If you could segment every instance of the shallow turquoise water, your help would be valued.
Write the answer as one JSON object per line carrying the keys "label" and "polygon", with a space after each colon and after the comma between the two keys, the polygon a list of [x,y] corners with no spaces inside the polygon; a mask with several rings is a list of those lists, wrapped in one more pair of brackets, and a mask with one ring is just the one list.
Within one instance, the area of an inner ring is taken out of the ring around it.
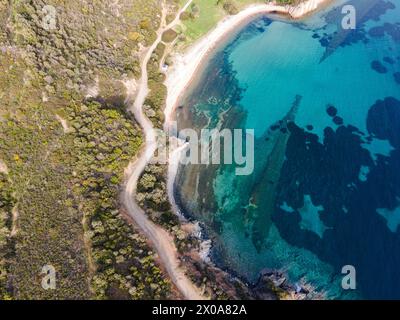
{"label": "shallow turquoise water", "polygon": [[[388,49],[397,45],[389,38],[375,39],[367,45],[360,42],[339,49],[327,59],[320,63],[321,58],[325,51],[317,39],[312,38],[314,30],[307,30],[307,20],[302,29],[292,24],[275,21],[262,33],[257,34],[236,46],[229,55],[229,59],[241,87],[247,88],[240,103],[249,112],[246,127],[255,128],[258,134],[263,134],[266,128],[283,117],[288,109],[281,106],[290,106],[296,94],[301,94],[303,98],[301,107],[296,117],[296,122],[303,127],[312,122],[320,138],[325,127],[331,124],[322,105],[333,104],[347,123],[351,123],[361,130],[366,131],[365,123],[369,106],[373,104],[378,98],[383,98],[387,96],[399,96],[399,86],[393,79],[392,73],[380,74],[369,67],[372,60],[381,60],[387,56],[392,56],[393,52]],[[389,68],[394,70],[398,68],[398,64]],[[379,25],[381,21],[368,24]],[[337,27],[332,25],[326,29],[332,29]]]}
{"label": "shallow turquoise water", "polygon": [[[256,129],[256,167],[253,175],[246,177],[236,177],[232,166],[220,166],[213,177],[212,188],[214,203],[193,203],[193,196],[178,187],[178,194],[184,210],[203,222],[214,241],[213,257],[218,264],[251,281],[256,281],[261,270],[267,268],[284,270],[293,282],[308,283],[330,298],[400,298],[400,210],[400,142],[400,0],[356,0],[346,2],[355,6],[358,14],[356,31],[343,31],[340,26],[342,17],[340,9],[333,7],[297,24],[275,20],[270,17],[259,18],[248,25],[218,52],[205,69],[202,80],[185,100],[194,126],[204,126],[204,117],[211,117],[210,126],[242,127]],[[357,291],[344,291],[341,287],[341,267],[348,264],[354,265],[357,271]],[[221,122],[221,111],[229,108],[236,121]],[[200,173],[199,195],[204,196],[211,190],[202,186],[202,177],[207,177],[207,170]]]}

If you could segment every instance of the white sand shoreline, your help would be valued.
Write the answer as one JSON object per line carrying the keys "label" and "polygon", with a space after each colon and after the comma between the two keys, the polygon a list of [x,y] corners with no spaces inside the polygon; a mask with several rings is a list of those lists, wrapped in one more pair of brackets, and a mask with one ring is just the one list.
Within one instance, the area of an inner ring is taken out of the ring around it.
{"label": "white sand shoreline", "polygon": [[174,64],[168,72],[166,81],[165,83],[168,89],[168,93],[166,101],[166,107],[164,111],[165,117],[165,129],[168,128],[173,113],[179,100],[198,72],[201,66],[207,57],[223,40],[228,35],[239,26],[255,16],[263,14],[274,13],[285,15],[293,19],[300,19],[330,3],[333,0],[308,0],[296,6],[271,4],[261,4],[251,5],[234,16],[229,16],[224,19],[212,30],[193,45],[183,54],[175,54],[173,57]]}

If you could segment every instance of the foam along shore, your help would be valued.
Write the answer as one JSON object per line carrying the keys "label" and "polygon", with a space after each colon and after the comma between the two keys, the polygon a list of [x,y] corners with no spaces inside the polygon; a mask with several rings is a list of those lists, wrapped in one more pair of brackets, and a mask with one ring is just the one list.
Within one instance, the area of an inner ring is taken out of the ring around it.
{"label": "foam along shore", "polygon": [[191,81],[198,71],[203,61],[207,56],[224,38],[228,34],[234,30],[249,19],[257,15],[271,13],[275,13],[285,15],[295,19],[299,19],[322,7],[332,0],[308,0],[295,6],[271,4],[262,4],[252,5],[241,11],[235,15],[226,17],[211,31],[192,46],[183,54],[176,53],[173,57],[174,64],[169,71],[165,83],[168,89],[168,94],[166,102],[165,115],[165,129],[168,128],[171,118],[179,99],[185,90],[190,85]]}

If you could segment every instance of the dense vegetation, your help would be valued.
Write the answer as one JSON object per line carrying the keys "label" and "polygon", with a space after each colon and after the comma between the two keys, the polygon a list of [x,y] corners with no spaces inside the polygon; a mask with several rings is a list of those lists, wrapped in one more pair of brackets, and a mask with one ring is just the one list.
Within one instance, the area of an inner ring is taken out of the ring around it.
{"label": "dense vegetation", "polygon": [[195,248],[199,245],[198,240],[195,236],[182,230],[181,222],[175,212],[172,211],[167,192],[166,175],[167,168],[165,165],[153,164],[149,164],[145,169],[138,183],[138,190],[136,198],[137,201],[146,212],[150,220],[168,230],[173,236],[178,250],[182,253]]}
{"label": "dense vegetation", "polygon": [[92,287],[97,298],[109,298],[158,299],[167,297],[169,292],[169,282],[164,279],[159,268],[155,264],[153,254],[147,247],[145,240],[139,235],[134,233],[131,226],[126,223],[121,217],[118,204],[118,190],[122,180],[122,170],[130,160],[132,151],[137,151],[141,143],[141,139],[131,120],[118,110],[108,109],[102,109],[100,104],[94,102],[86,104],[75,105],[68,109],[70,122],[73,128],[77,159],[74,161],[77,179],[74,187],[76,192],[80,195],[80,202],[81,209],[88,221],[86,234],[92,245],[92,255],[98,273],[93,277]]}
{"label": "dense vegetation", "polygon": [[[140,46],[146,46],[154,41],[155,31],[159,26],[160,0],[122,0],[114,5],[105,0],[95,1],[20,0],[16,1],[0,0],[0,162],[8,170],[0,170],[0,298],[51,299],[115,298],[156,299],[169,297],[171,285],[155,261],[156,257],[143,238],[124,217],[119,201],[120,186],[123,182],[123,170],[138,151],[142,142],[141,132],[130,115],[125,112],[126,91],[122,81],[141,76],[138,64]],[[55,290],[44,290],[41,285],[43,265],[54,265],[57,278]],[[42,26],[47,13],[43,11],[44,5],[52,5],[56,10],[56,28],[48,30]]]}
{"label": "dense vegetation", "polygon": [[13,191],[9,180],[6,174],[0,172],[0,299],[2,300],[11,298],[9,294],[6,290],[9,272],[9,263],[8,259],[13,256],[13,244],[10,237],[12,222],[12,209],[14,205]]}
{"label": "dense vegetation", "polygon": [[163,42],[160,42],[156,49],[153,53],[147,67],[148,69],[148,83],[150,91],[146,99],[144,106],[145,113],[148,118],[152,121],[154,126],[161,129],[164,121],[164,116],[163,111],[165,104],[167,93],[167,89],[164,83],[166,76],[160,71],[160,67],[163,62],[166,46]]}

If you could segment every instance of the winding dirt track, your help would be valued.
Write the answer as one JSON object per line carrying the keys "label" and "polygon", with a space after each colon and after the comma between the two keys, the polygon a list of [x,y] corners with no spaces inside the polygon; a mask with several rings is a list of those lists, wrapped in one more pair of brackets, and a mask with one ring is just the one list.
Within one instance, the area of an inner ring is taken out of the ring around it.
{"label": "winding dirt track", "polygon": [[144,149],[140,154],[137,160],[130,164],[126,171],[128,178],[123,190],[122,199],[128,213],[152,243],[171,279],[186,300],[201,300],[205,298],[200,294],[200,289],[195,286],[180,267],[176,249],[173,238],[164,229],[150,221],[142,208],[137,204],[136,199],[137,184],[140,177],[146,166],[152,158],[157,146],[157,136],[151,121],[146,117],[143,111],[143,105],[149,92],[147,66],[152,54],[160,42],[164,31],[174,27],[179,21],[180,14],[186,10],[193,0],[188,0],[184,7],[181,8],[176,17],[170,24],[166,25],[166,10],[164,5],[162,12],[161,24],[157,34],[157,39],[147,51],[141,63],[141,69],[142,75],[139,81],[137,95],[135,100],[129,108],[136,120],[143,129],[145,136],[145,145]]}

